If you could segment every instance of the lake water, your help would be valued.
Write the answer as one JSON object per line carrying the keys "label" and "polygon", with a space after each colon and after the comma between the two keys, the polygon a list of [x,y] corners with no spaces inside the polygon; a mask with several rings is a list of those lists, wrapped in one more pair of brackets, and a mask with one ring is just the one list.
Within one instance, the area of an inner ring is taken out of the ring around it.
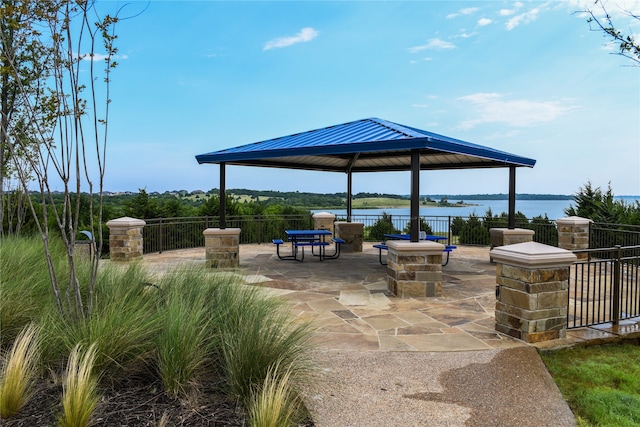
{"label": "lake water", "polygon": [[[499,215],[503,212],[508,212],[508,200],[475,200],[466,202],[475,206],[455,207],[420,207],[420,214],[423,216],[460,216],[465,217],[472,214],[483,217],[487,210],[491,209],[493,215]],[[516,200],[516,211],[522,212],[527,218],[546,215],[550,220],[554,220],[565,217],[564,210],[575,204],[574,200]],[[384,212],[394,215],[410,215],[410,208],[367,209],[353,209],[353,215],[380,215]],[[327,211],[341,217],[346,217],[346,209],[329,209],[327,210],[313,210],[312,213]],[[640,196],[620,196],[615,199],[623,200],[627,203],[634,203],[640,200]]]}

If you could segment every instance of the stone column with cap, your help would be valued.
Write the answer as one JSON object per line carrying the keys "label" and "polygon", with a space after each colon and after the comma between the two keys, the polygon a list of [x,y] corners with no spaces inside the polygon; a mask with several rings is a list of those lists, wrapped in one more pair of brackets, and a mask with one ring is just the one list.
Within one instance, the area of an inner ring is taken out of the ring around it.
{"label": "stone column with cap", "polygon": [[239,237],[241,230],[240,228],[227,228],[223,229],[217,228],[208,228],[203,231],[205,239],[205,245],[206,267],[211,268],[237,268],[239,265]]}
{"label": "stone column with cap", "polygon": [[[585,218],[574,216],[563,218],[555,220],[558,230],[558,247],[572,251],[589,248],[590,226],[593,221]],[[585,259],[589,256],[587,253],[577,254],[578,259]]]}
{"label": "stone column with cap", "polygon": [[569,266],[576,261],[576,256],[571,251],[534,242],[525,242],[491,249],[491,257],[496,263],[496,287],[495,330],[530,343],[552,340],[566,337],[568,303]]}
{"label": "stone column with cap", "polygon": [[109,249],[111,261],[120,262],[129,262],[143,257],[143,236],[142,232],[143,228],[146,224],[144,220],[127,217],[116,218],[105,223],[109,229]]}
{"label": "stone column with cap", "polygon": [[442,293],[442,256],[444,245],[429,241],[412,242],[395,240],[391,240],[386,242],[388,247],[387,266],[387,276],[388,290],[398,297],[406,298],[439,297]]}
{"label": "stone column with cap", "polygon": [[335,224],[335,232],[336,236],[344,240],[345,242],[342,246],[342,252],[363,252],[363,238],[364,224],[361,222],[353,222],[337,221]]}

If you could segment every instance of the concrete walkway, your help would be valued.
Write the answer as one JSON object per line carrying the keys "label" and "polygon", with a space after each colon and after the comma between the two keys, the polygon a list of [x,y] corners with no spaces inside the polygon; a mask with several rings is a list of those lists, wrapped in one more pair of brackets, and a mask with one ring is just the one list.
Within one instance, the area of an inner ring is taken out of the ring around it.
{"label": "concrete walkway", "polygon": [[[278,260],[273,245],[240,245],[240,269],[235,272],[248,284],[259,286],[290,301],[295,316],[314,321],[318,331],[316,338],[319,382],[308,392],[306,403],[317,426],[575,426],[574,417],[542,363],[535,348],[494,330],[495,266],[489,262],[488,249],[461,247],[453,252],[449,264],[443,268],[443,295],[439,298],[402,299],[389,294],[386,287],[386,267],[379,264],[377,250],[366,244],[363,253],[343,253],[338,259],[321,262],[307,253],[304,262]],[[161,272],[178,263],[204,264],[204,248],[145,255],[143,263],[154,271]]]}

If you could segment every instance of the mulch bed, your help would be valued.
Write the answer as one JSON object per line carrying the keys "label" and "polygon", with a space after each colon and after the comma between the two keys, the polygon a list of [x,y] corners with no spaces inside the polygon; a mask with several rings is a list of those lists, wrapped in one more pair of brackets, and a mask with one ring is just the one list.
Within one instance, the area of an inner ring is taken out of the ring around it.
{"label": "mulch bed", "polygon": [[[234,400],[223,394],[213,381],[199,386],[198,391],[185,398],[171,398],[164,393],[161,383],[157,382],[150,383],[139,379],[130,379],[106,389],[100,389],[101,399],[94,415],[92,426],[122,426],[135,427],[142,426],[157,427],[164,415],[165,426],[199,427],[204,426],[245,426],[245,410]],[[62,385],[48,380],[42,380],[35,385],[32,397],[20,414],[12,418],[0,421],[0,425],[7,427],[55,426],[61,410],[60,398],[62,393]],[[313,422],[309,418],[300,425],[306,427],[314,427]]]}

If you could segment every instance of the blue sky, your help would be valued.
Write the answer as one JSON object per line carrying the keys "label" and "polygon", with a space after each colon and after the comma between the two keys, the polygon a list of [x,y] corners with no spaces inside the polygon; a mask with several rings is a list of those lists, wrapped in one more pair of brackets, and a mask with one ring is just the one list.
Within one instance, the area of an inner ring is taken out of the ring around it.
{"label": "blue sky", "polygon": [[[518,168],[517,192],[572,194],[588,181],[605,189],[610,182],[615,195],[640,194],[640,68],[616,54],[602,33],[591,31],[585,17],[573,12],[592,6],[592,2],[486,1],[353,1],[283,2],[164,1],[128,2],[121,16],[141,14],[118,23],[119,65],[113,75],[106,185],[108,191],[208,190],[219,186],[218,165],[197,165],[194,155],[369,117],[377,117],[536,159],[534,169]],[[346,191],[346,175],[228,166],[226,187],[289,191],[336,192]],[[421,194],[507,193],[508,173],[507,169],[467,171],[421,172]],[[406,173],[354,174],[353,191],[409,194],[410,176]],[[620,29],[640,33],[637,23],[618,15],[616,2],[606,3]],[[124,3],[106,2],[101,6],[106,9]],[[630,2],[627,6],[638,8],[638,2]]]}

